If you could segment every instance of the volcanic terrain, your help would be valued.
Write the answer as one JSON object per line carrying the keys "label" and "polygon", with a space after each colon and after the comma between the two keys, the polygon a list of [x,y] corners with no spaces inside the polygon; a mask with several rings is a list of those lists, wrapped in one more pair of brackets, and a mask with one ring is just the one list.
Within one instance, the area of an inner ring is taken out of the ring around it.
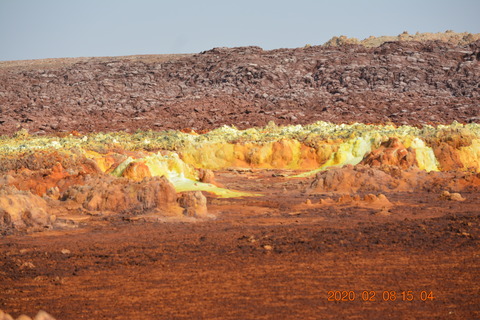
{"label": "volcanic terrain", "polygon": [[[413,318],[480,319],[480,35],[448,32],[355,40],[337,36],[322,46],[266,51],[258,47],[216,48],[198,54],[56,59],[0,62],[0,194],[0,320],[9,319],[1,310],[24,320],[43,309],[57,319],[304,319]],[[34,319],[52,319],[42,311]]]}

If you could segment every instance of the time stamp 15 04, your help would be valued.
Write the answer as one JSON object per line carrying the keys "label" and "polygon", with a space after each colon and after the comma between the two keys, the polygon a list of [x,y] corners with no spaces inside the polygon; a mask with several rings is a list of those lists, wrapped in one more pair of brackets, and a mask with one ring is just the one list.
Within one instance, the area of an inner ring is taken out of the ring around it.
{"label": "time stamp 15 04", "polygon": [[351,290],[333,290],[327,292],[327,300],[331,302],[350,302],[354,301],[373,302],[383,301],[388,302],[403,301],[407,302],[416,301],[422,301],[426,302],[435,301],[436,297],[433,291],[427,290],[416,291],[410,290],[403,290],[399,291],[391,290],[376,291],[370,290],[357,291]]}

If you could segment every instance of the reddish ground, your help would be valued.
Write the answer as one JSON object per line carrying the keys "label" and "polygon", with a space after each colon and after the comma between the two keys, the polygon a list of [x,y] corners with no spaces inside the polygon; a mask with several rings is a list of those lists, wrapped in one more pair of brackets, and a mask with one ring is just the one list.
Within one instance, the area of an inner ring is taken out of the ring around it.
{"label": "reddish ground", "polygon": [[[479,193],[461,193],[467,200],[463,202],[440,201],[437,193],[407,193],[385,194],[394,205],[387,215],[376,209],[341,205],[318,208],[302,205],[308,197],[314,205],[322,198],[339,196],[308,194],[306,187],[310,180],[288,180],[272,170],[260,170],[251,172],[217,171],[217,180],[228,187],[267,192],[264,197],[239,199],[209,199],[209,212],[216,215],[216,219],[193,222],[155,222],[118,216],[109,218],[97,217],[76,228],[0,238],[0,308],[16,316],[22,313],[33,314],[43,308],[59,319],[287,319],[430,318],[453,319],[475,319],[480,317],[480,220],[478,216]],[[329,301],[330,291],[351,291],[355,293],[354,301]],[[376,301],[363,301],[373,297]]]}

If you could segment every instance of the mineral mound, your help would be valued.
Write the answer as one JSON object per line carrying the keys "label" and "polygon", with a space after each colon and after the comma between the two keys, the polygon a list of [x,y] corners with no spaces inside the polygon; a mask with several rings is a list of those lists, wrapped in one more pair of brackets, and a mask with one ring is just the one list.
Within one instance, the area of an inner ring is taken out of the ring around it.
{"label": "mineral mound", "polygon": [[4,137],[0,149],[0,181],[11,189],[0,198],[4,231],[24,229],[37,223],[46,228],[55,227],[49,215],[54,215],[62,225],[70,214],[85,216],[112,216],[119,215],[129,218],[145,214],[160,217],[208,218],[215,216],[209,214],[207,199],[224,198],[263,197],[268,193],[268,183],[259,189],[249,188],[241,184],[228,187],[217,181],[216,175],[225,171],[246,172],[253,170],[281,170],[292,173],[280,175],[300,186],[306,180],[310,186],[306,192],[311,195],[330,193],[351,194],[360,199],[358,194],[389,192],[439,192],[447,190],[454,192],[477,192],[480,185],[480,125],[474,123],[465,125],[455,122],[450,125],[426,126],[419,128],[408,126],[354,124],[350,125],[319,122],[308,125],[280,126],[270,123],[264,127],[241,130],[234,127],[224,126],[202,134],[191,131],[150,131],[128,134],[123,132],[80,134],[62,136],[33,136],[16,134],[12,137]]}

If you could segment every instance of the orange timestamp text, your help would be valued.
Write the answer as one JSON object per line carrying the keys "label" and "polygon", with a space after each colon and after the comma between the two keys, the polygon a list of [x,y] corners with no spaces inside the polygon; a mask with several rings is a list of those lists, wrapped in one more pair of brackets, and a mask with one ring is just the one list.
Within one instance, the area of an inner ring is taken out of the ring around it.
{"label": "orange timestamp text", "polygon": [[402,301],[422,301],[426,302],[435,300],[436,298],[433,291],[427,290],[416,291],[410,290],[401,291],[391,290],[376,291],[372,290],[355,291],[353,290],[332,290],[327,292],[327,300],[331,302],[348,302],[355,301],[374,302],[383,301],[387,302]]}

